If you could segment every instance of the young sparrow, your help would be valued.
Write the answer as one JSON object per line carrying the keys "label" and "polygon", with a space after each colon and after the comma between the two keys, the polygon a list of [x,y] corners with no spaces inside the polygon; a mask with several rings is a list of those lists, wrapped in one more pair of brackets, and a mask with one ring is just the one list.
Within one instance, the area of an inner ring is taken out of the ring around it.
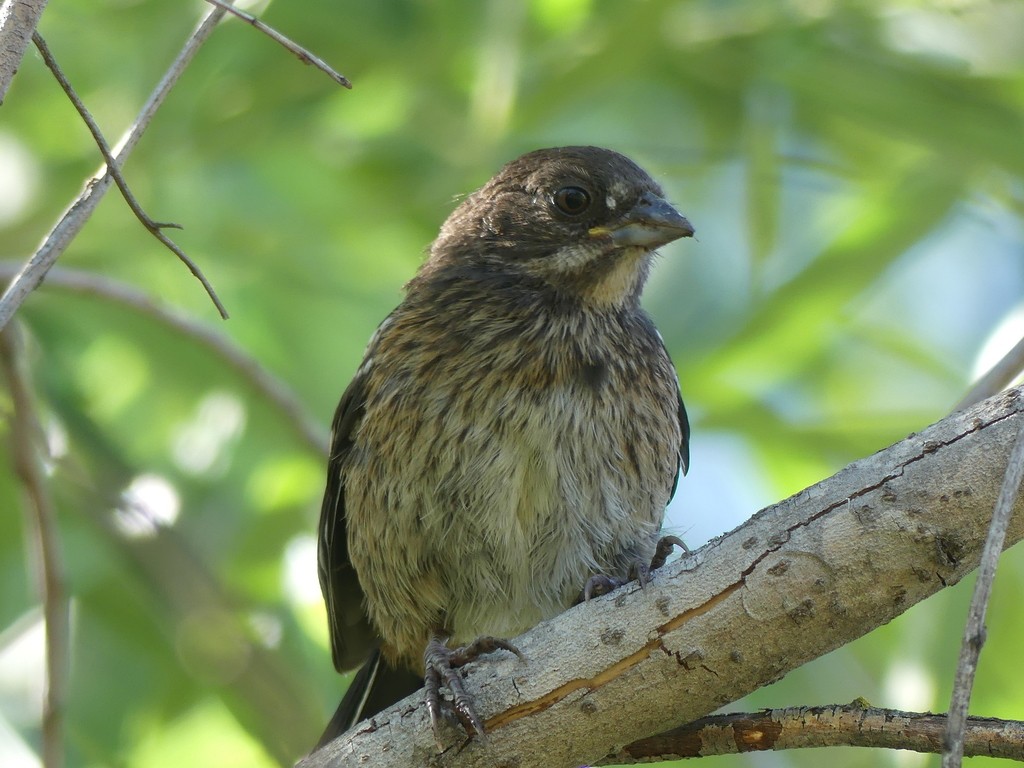
{"label": "young sparrow", "polygon": [[660,336],[639,302],[655,248],[694,233],[688,221],[666,202],[659,186],[626,156],[596,146],[536,150],[511,162],[450,214],[401,303],[378,328],[336,411],[319,534],[319,573],[329,618],[333,660],[339,671],[363,664],[320,744],[424,685],[436,736],[442,686],[452,693],[451,707],[469,732],[484,730],[456,669],[477,655],[501,648],[518,653],[506,640],[567,609],[581,595],[607,591],[664,562],[665,547],[658,547],[663,512],[688,461],[688,424],[675,371]]}

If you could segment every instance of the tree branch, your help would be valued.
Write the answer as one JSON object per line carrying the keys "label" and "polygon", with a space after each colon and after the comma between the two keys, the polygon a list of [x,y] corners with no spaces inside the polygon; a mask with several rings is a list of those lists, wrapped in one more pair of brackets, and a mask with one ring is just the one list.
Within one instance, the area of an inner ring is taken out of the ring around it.
{"label": "tree branch", "polygon": [[107,165],[107,170],[134,215],[151,234],[181,260],[201,283],[223,319],[228,319],[228,313],[209,281],[195,262],[162,231],[166,228],[181,229],[180,225],[164,222],[156,222],[146,213],[132,193],[100,129],[68,80],[41,35],[36,32],[32,38],[44,61],[86,125]]}
{"label": "tree branch", "polygon": [[4,0],[0,8],[0,105],[2,105],[12,80],[21,62],[48,0]]}
{"label": "tree branch", "polygon": [[959,768],[962,760],[968,708],[981,649],[985,638],[985,616],[999,557],[1002,551],[1014,503],[1024,475],[1024,419],[1022,419],[1010,455],[981,556],[978,574],[969,608],[954,682],[942,760],[942,768]]}
{"label": "tree branch", "polygon": [[969,407],[983,400],[996,394],[1012,384],[1014,380],[1024,372],[1024,339],[1021,339],[1009,352],[986,373],[974,383],[954,409],[959,410]]}
{"label": "tree branch", "polygon": [[59,768],[64,762],[64,714],[69,679],[70,639],[70,606],[64,580],[62,558],[55,511],[48,490],[41,452],[44,436],[35,411],[35,407],[19,335],[20,329],[16,324],[0,332],[0,367],[3,371],[13,406],[11,425],[12,453],[15,472],[21,483],[27,501],[26,512],[28,539],[33,545],[38,587],[42,603],[45,629],[46,683],[42,717],[42,742],[43,764],[47,768]]}
{"label": "tree branch", "polygon": [[[142,291],[129,285],[84,271],[55,267],[47,274],[46,285],[84,295],[94,296],[127,306],[192,339],[210,350],[229,365],[257,392],[281,410],[296,435],[317,455],[326,456],[329,449],[328,438],[320,423],[311,418],[301,401],[287,384],[270,372],[226,335],[180,312],[159,303]],[[0,261],[0,279],[8,278],[17,273],[17,264]]]}
{"label": "tree branch", "polygon": [[[0,331],[4,328],[26,297],[40,284],[57,260],[84,225],[113,181],[109,166],[105,165],[86,183],[83,191],[62,216],[41,245],[11,282],[0,298]],[[156,112],[195,54],[211,33],[226,11],[214,7],[196,29],[150,96],[127,134],[115,149],[116,166],[122,166],[148,126]]]}
{"label": "tree branch", "polygon": [[209,3],[230,13],[266,35],[292,53],[301,61],[306,64],[311,64],[325,73],[339,84],[348,89],[352,88],[350,81],[331,67],[319,57],[291,40],[257,18],[245,12],[222,0],[205,0]]}
{"label": "tree branch", "polygon": [[[466,683],[486,720],[488,743],[468,743],[449,731],[452,748],[437,756],[420,693],[362,724],[300,763],[305,768],[367,765],[498,766],[579,766],[618,752],[621,746],[701,717],[887,622],[921,600],[958,581],[978,565],[991,514],[1021,419],[1021,391],[1017,388],[950,417],[755,515],[742,526],[668,566],[643,590],[630,586],[542,623],[515,641],[528,660],[497,658],[469,666]],[[1024,504],[1018,498],[1005,541],[1010,545],[1024,537]]]}
{"label": "tree branch", "polygon": [[[755,751],[847,746],[905,749],[926,753],[938,753],[942,748],[947,720],[946,715],[907,712],[869,707],[858,701],[845,706],[797,707],[709,716],[656,736],[639,740],[606,757],[602,764],[622,765]],[[1024,723],[990,718],[969,717],[966,722],[965,755],[1024,760]]]}

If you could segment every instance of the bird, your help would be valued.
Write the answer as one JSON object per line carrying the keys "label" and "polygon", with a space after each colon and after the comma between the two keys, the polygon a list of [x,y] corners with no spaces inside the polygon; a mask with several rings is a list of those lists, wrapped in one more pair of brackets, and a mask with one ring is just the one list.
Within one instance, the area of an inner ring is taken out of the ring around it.
{"label": "bird", "polygon": [[340,672],[361,666],[316,748],[423,686],[438,749],[443,749],[439,721],[454,714],[470,736],[484,730],[458,669],[483,654],[519,650],[508,640],[586,598],[639,578],[642,583],[680,540],[659,537],[664,511],[689,463],[689,425],[678,378],[662,338],[639,302],[657,248],[695,232],[647,173],[621,153],[591,145],[537,149],[513,160],[451,212],[399,304],[377,328],[335,412],[318,536],[318,573],[327,611],[333,663]]}

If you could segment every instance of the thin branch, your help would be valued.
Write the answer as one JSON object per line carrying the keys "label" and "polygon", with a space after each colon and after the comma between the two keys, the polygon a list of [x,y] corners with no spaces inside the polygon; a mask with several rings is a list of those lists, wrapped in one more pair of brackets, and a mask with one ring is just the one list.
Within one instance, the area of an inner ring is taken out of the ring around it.
{"label": "thin branch", "polygon": [[265,34],[291,52],[305,64],[311,64],[325,73],[336,82],[346,88],[351,89],[352,85],[348,79],[336,71],[320,58],[267,25],[257,18],[245,12],[222,0],[205,0],[211,4],[239,18]]}
{"label": "thin branch", "polygon": [[1010,386],[1013,382],[1024,370],[1024,339],[1021,339],[1008,353],[974,384],[953,410],[962,410],[995,394]]}
{"label": "thin branch", "polygon": [[35,32],[32,37],[33,42],[42,56],[43,60],[85,123],[107,164],[107,168],[124,199],[141,223],[152,232],[161,228],[172,228],[181,229],[180,225],[172,223],[159,223],[152,220],[140,206],[126,182],[100,128],[60,67],[45,41],[39,33]]}
{"label": "thin branch", "polygon": [[[941,714],[915,713],[869,707],[855,702],[845,706],[799,707],[709,716],[650,738],[641,739],[610,755],[598,764],[634,764],[755,751],[844,746],[868,747],[910,750],[925,753],[937,753],[941,750],[947,717]],[[969,717],[966,724],[965,755],[986,756],[1024,761],[1024,722],[989,718]]]}
{"label": "thin branch", "polygon": [[19,66],[48,0],[5,0],[0,7],[0,105],[4,103],[8,89]]}
{"label": "thin branch", "polygon": [[42,719],[42,741],[43,765],[47,768],[58,768],[63,765],[64,712],[68,686],[70,633],[69,600],[65,586],[55,510],[49,495],[41,453],[43,431],[36,415],[29,379],[19,336],[20,328],[15,325],[0,332],[0,366],[3,370],[13,406],[11,425],[12,451],[15,472],[19,478],[27,500],[27,525],[31,542],[34,546],[38,585],[43,605],[46,645],[46,687]]}
{"label": "thin branch", "polygon": [[[0,329],[4,328],[24,300],[41,282],[60,256],[84,225],[113,181],[108,165],[104,164],[86,183],[83,191],[63,215],[34,254],[15,277],[0,298]],[[224,9],[214,8],[206,16],[189,38],[142,108],[132,127],[115,148],[116,166],[121,167],[149,125],[155,113],[196,53],[225,13]]]}
{"label": "thin branch", "polygon": [[[46,286],[98,297],[124,305],[153,318],[164,325],[193,339],[209,349],[228,364],[259,393],[265,397],[282,411],[289,425],[306,445],[318,455],[326,456],[328,449],[328,439],[320,423],[310,417],[298,397],[286,384],[263,367],[259,362],[237,346],[231,339],[221,333],[155,301],[142,291],[114,280],[83,271],[54,267],[46,277]],[[16,273],[17,265],[10,262],[0,262],[0,280]]]}
{"label": "thin branch", "polygon": [[949,720],[945,736],[942,764],[943,768],[959,768],[964,751],[964,742],[968,708],[981,648],[985,640],[985,616],[999,557],[1003,549],[1014,505],[1024,474],[1024,420],[1022,420],[1014,442],[982,552],[964,632],[949,711]]}
{"label": "thin branch", "polygon": [[223,319],[228,319],[228,313],[208,280],[200,269],[185,252],[161,231],[166,228],[182,229],[179,224],[154,221],[142,208],[129,188],[109,147],[99,127],[62,71],[41,35],[37,31],[33,36],[33,41],[47,66],[51,71],[87,126],[107,164],[107,171],[112,177],[122,196],[136,217],[150,233],[162,243],[181,260],[201,283]]}

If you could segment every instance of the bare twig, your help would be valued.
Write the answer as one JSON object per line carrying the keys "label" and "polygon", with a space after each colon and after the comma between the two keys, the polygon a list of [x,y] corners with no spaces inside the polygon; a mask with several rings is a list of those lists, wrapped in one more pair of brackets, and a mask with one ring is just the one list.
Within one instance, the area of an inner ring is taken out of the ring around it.
{"label": "bare twig", "polygon": [[[285,415],[287,422],[301,440],[318,455],[325,456],[328,450],[328,439],[320,423],[311,418],[298,398],[291,389],[223,334],[155,301],[142,291],[114,280],[83,271],[54,267],[47,276],[46,286],[98,297],[128,306],[199,342],[227,363],[258,392],[278,407]],[[17,265],[10,262],[0,262],[0,280],[16,273]]]}
{"label": "bare twig", "polygon": [[129,188],[109,147],[99,127],[60,67],[42,36],[37,31],[32,38],[45,63],[85,123],[107,164],[107,168],[123,197],[135,215],[148,230],[153,231],[162,228],[181,228],[178,224],[155,222],[145,213]]}
{"label": "bare twig", "polygon": [[[113,181],[108,164],[104,166],[86,182],[84,190],[63,215],[40,246],[15,277],[0,298],[0,329],[4,328],[24,300],[42,281],[47,273],[83,226]],[[215,7],[206,16],[189,38],[142,108],[132,127],[115,149],[116,165],[122,166],[148,126],[156,112],[195,54],[211,33],[226,11]]]}
{"label": "bare twig", "polygon": [[147,230],[177,256],[201,283],[220,313],[222,318],[227,319],[228,313],[208,280],[197,265],[162,231],[166,228],[182,228],[178,224],[154,221],[142,208],[129,188],[109,147],[100,129],[62,71],[41,35],[37,31],[33,36],[33,41],[47,66],[53,74],[87,126],[107,164],[107,171],[112,177],[128,206]]}
{"label": "bare twig", "polygon": [[48,0],[4,0],[0,7],[0,105],[4,101],[6,94],[31,39],[46,4]]}
{"label": "bare twig", "polygon": [[1013,382],[1024,370],[1024,339],[1021,339],[1008,353],[975,383],[953,410],[962,410],[995,394],[1010,386]]}
{"label": "bare twig", "polygon": [[994,510],[982,553],[964,632],[949,711],[942,761],[943,768],[959,768],[964,751],[964,742],[968,708],[981,648],[985,640],[985,616],[999,557],[1002,552],[1015,500],[1024,475],[1024,420],[1017,432]]}
{"label": "bare twig", "polygon": [[265,34],[291,52],[304,63],[312,65],[324,72],[336,82],[346,88],[351,89],[352,85],[348,79],[332,68],[320,58],[267,25],[257,18],[245,12],[222,0],[205,0],[211,4],[226,11],[244,21]]}
{"label": "bare twig", "polygon": [[0,332],[0,365],[3,369],[13,406],[11,425],[12,452],[15,471],[20,480],[27,502],[27,523],[29,538],[35,549],[38,585],[43,605],[46,643],[46,691],[43,705],[42,732],[43,765],[47,768],[59,768],[64,762],[63,740],[64,709],[68,684],[70,631],[69,602],[65,587],[55,511],[47,489],[46,475],[40,453],[43,442],[43,432],[36,415],[17,325]]}
{"label": "bare twig", "polygon": [[[602,764],[630,764],[756,751],[838,746],[852,746],[911,750],[926,753],[940,752],[947,719],[946,715],[873,708],[856,702],[845,706],[800,707],[708,716],[658,735],[633,742],[605,759]],[[966,755],[997,757],[1024,761],[1024,722],[972,717],[967,720],[965,751]]]}

